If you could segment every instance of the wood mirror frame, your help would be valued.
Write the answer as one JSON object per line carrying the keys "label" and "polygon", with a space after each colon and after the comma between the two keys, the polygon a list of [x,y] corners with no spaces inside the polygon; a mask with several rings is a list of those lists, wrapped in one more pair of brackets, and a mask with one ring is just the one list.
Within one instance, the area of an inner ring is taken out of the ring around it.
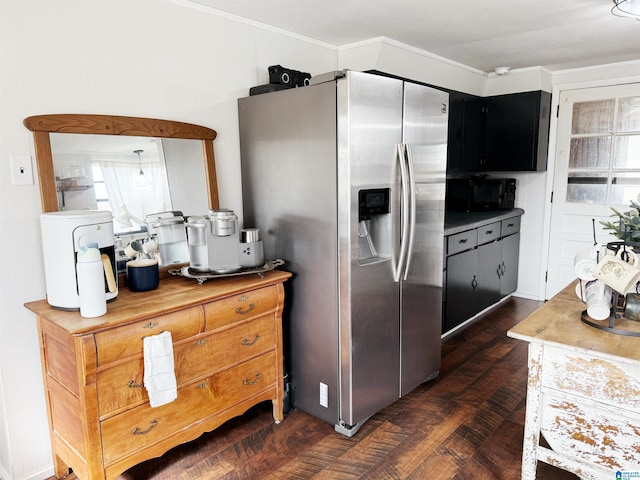
{"label": "wood mirror frame", "polygon": [[213,142],[217,135],[217,131],[204,127],[187,123],[149,118],[86,114],[51,114],[27,117],[23,122],[26,128],[33,132],[41,198],[42,209],[44,213],[58,211],[58,203],[50,137],[51,133],[98,134],[108,135],[131,136],[202,140],[206,175],[207,179],[209,209],[219,209],[219,204]]}

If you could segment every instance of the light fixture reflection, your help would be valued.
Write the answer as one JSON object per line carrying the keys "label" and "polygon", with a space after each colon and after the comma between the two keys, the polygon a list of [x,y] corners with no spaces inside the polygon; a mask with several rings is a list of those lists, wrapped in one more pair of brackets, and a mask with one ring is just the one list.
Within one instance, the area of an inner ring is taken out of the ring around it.
{"label": "light fixture reflection", "polygon": [[132,152],[137,154],[139,162],[139,172],[134,182],[134,187],[145,187],[150,185],[150,183],[146,177],[142,168],[141,159],[141,154],[144,150],[139,149]]}
{"label": "light fixture reflection", "polygon": [[614,5],[611,10],[611,13],[616,16],[622,17],[626,17],[635,18],[640,21],[640,0],[613,0]]}

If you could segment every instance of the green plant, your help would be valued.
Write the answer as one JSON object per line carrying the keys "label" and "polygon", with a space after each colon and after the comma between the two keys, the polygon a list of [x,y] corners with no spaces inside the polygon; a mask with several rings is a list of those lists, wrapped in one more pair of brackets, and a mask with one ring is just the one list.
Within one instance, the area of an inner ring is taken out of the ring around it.
{"label": "green plant", "polygon": [[611,230],[611,234],[624,241],[640,242],[640,204],[631,201],[629,211],[621,212],[611,206],[613,212],[612,217],[618,217],[618,221],[616,223],[609,221],[608,222],[600,221],[605,230]]}

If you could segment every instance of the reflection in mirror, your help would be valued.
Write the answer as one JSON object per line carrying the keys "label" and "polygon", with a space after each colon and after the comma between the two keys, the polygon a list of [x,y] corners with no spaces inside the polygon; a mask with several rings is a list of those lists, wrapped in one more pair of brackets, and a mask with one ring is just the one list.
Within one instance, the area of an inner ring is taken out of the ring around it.
{"label": "reflection in mirror", "polygon": [[140,231],[144,226],[145,217],[152,213],[178,210],[186,215],[201,214],[207,212],[208,204],[205,165],[200,142],[194,140],[147,137],[123,137],[102,135],[66,134],[53,133],[50,137],[57,196],[59,210],[95,209],[112,211],[114,219],[114,232],[118,234]]}
{"label": "reflection in mirror", "polygon": [[122,251],[134,245],[150,247],[154,242],[141,244],[138,239],[149,240],[160,217],[173,216],[182,221],[176,212],[184,212],[185,216],[199,214],[219,207],[213,143],[217,133],[212,129],[188,123],[149,118],[85,114],[53,114],[28,117],[23,123],[33,134],[43,212],[77,209],[110,210],[113,214],[116,243]]}

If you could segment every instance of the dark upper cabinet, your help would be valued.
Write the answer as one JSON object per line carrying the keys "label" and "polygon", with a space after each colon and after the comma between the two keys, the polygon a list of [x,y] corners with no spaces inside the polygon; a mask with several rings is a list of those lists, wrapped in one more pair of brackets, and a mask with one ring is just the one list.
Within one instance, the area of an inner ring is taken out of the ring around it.
{"label": "dark upper cabinet", "polygon": [[450,91],[449,108],[447,171],[450,174],[464,173],[477,171],[480,160],[483,156],[484,128],[484,98],[459,92]]}
{"label": "dark upper cabinet", "polygon": [[527,92],[489,97],[485,98],[484,127],[485,132],[484,147],[484,156],[480,159],[479,171],[545,171],[547,167],[547,154],[549,131],[551,100],[551,96],[548,92],[540,91]]}
{"label": "dark upper cabinet", "polygon": [[489,171],[545,171],[547,167],[547,154],[550,118],[551,96],[548,92],[538,91],[510,94],[490,97],[482,97],[451,91],[450,95],[447,173],[451,175]]}

